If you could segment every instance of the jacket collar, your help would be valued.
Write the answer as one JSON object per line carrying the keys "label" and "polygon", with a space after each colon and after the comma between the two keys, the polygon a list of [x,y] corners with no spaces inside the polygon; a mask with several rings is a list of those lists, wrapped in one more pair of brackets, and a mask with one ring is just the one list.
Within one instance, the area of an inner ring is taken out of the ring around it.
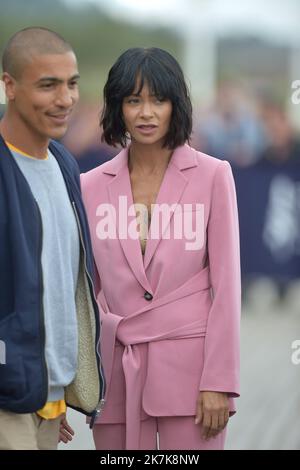
{"label": "jacket collar", "polygon": [[[174,165],[179,171],[184,170],[192,167],[197,166],[196,157],[196,151],[188,145],[186,144],[176,148],[173,152],[170,162],[170,164]],[[128,155],[130,146],[122,149],[120,153],[115,157],[111,160],[105,164],[105,168],[103,169],[103,173],[108,174],[114,176],[118,174],[128,163]]]}

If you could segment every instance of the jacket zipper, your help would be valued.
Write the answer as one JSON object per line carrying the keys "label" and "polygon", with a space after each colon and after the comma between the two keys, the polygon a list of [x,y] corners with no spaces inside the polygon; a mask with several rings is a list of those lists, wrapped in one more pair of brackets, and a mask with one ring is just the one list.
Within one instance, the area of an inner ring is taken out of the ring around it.
{"label": "jacket zipper", "polygon": [[[103,385],[102,389],[100,393],[99,402],[97,406],[93,412],[92,412],[90,424],[90,428],[92,428],[94,423],[96,419],[100,414],[102,410],[105,403],[104,394],[105,396],[105,380],[102,371],[102,359],[99,353],[100,333],[99,338],[96,347],[96,353],[98,357],[99,361],[99,373],[102,380],[102,385]],[[84,253],[84,262],[85,272],[89,280],[92,287],[92,290],[95,303],[97,304],[96,297],[94,289],[94,284],[91,278],[87,268],[86,257],[86,251],[84,242],[80,223],[75,203],[73,200],[72,204],[79,232],[81,243]]]}
{"label": "jacket zipper", "polygon": [[93,412],[91,418],[89,426],[90,429],[92,429],[95,422],[100,415],[104,406],[105,402],[105,400],[103,399],[101,399],[96,408]]}

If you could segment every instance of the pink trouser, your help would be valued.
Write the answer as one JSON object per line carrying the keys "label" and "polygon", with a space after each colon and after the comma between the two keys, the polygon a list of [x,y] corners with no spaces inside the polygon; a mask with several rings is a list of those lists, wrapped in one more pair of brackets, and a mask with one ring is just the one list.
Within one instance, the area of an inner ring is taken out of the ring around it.
{"label": "pink trouser", "polygon": [[[149,417],[148,419],[141,421],[139,446],[138,450],[223,450],[225,442],[226,430],[224,430],[215,437],[205,441],[201,436],[201,430],[200,426],[194,423],[195,417],[190,416],[188,417]],[[93,434],[95,445],[97,450],[124,450],[125,446],[126,428],[125,424],[96,424],[93,429]],[[157,446],[157,433],[159,443]]]}

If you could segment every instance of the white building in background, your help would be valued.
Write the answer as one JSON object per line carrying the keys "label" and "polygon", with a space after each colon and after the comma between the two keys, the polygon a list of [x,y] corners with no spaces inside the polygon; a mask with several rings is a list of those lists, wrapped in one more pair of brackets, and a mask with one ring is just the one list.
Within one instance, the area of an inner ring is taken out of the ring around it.
{"label": "white building in background", "polygon": [[[150,2],[138,0],[88,0],[100,5],[116,17],[125,18],[135,23],[158,24],[176,29],[182,36],[184,45],[183,64],[186,76],[192,85],[192,92],[194,99],[209,102],[214,98],[216,88],[217,68],[217,48],[220,40],[232,37],[248,37],[260,39],[276,46],[285,46],[289,49],[287,95],[293,93],[292,86],[293,81],[300,79],[300,0],[267,0],[263,2],[259,0],[154,0]],[[288,103],[290,114],[296,126],[300,127],[300,106],[295,106],[290,98]],[[63,0],[70,5],[77,5],[85,0]],[[267,60],[273,60],[271,55]]]}

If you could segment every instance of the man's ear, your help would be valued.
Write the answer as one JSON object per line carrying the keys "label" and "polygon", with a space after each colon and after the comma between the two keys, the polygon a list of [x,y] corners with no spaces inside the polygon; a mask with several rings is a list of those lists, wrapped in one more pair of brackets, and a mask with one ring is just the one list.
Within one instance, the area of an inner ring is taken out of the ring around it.
{"label": "man's ear", "polygon": [[16,84],[16,80],[9,74],[10,73],[4,72],[2,76],[2,80],[4,84],[5,93],[7,98],[7,101],[13,101],[15,97]]}

